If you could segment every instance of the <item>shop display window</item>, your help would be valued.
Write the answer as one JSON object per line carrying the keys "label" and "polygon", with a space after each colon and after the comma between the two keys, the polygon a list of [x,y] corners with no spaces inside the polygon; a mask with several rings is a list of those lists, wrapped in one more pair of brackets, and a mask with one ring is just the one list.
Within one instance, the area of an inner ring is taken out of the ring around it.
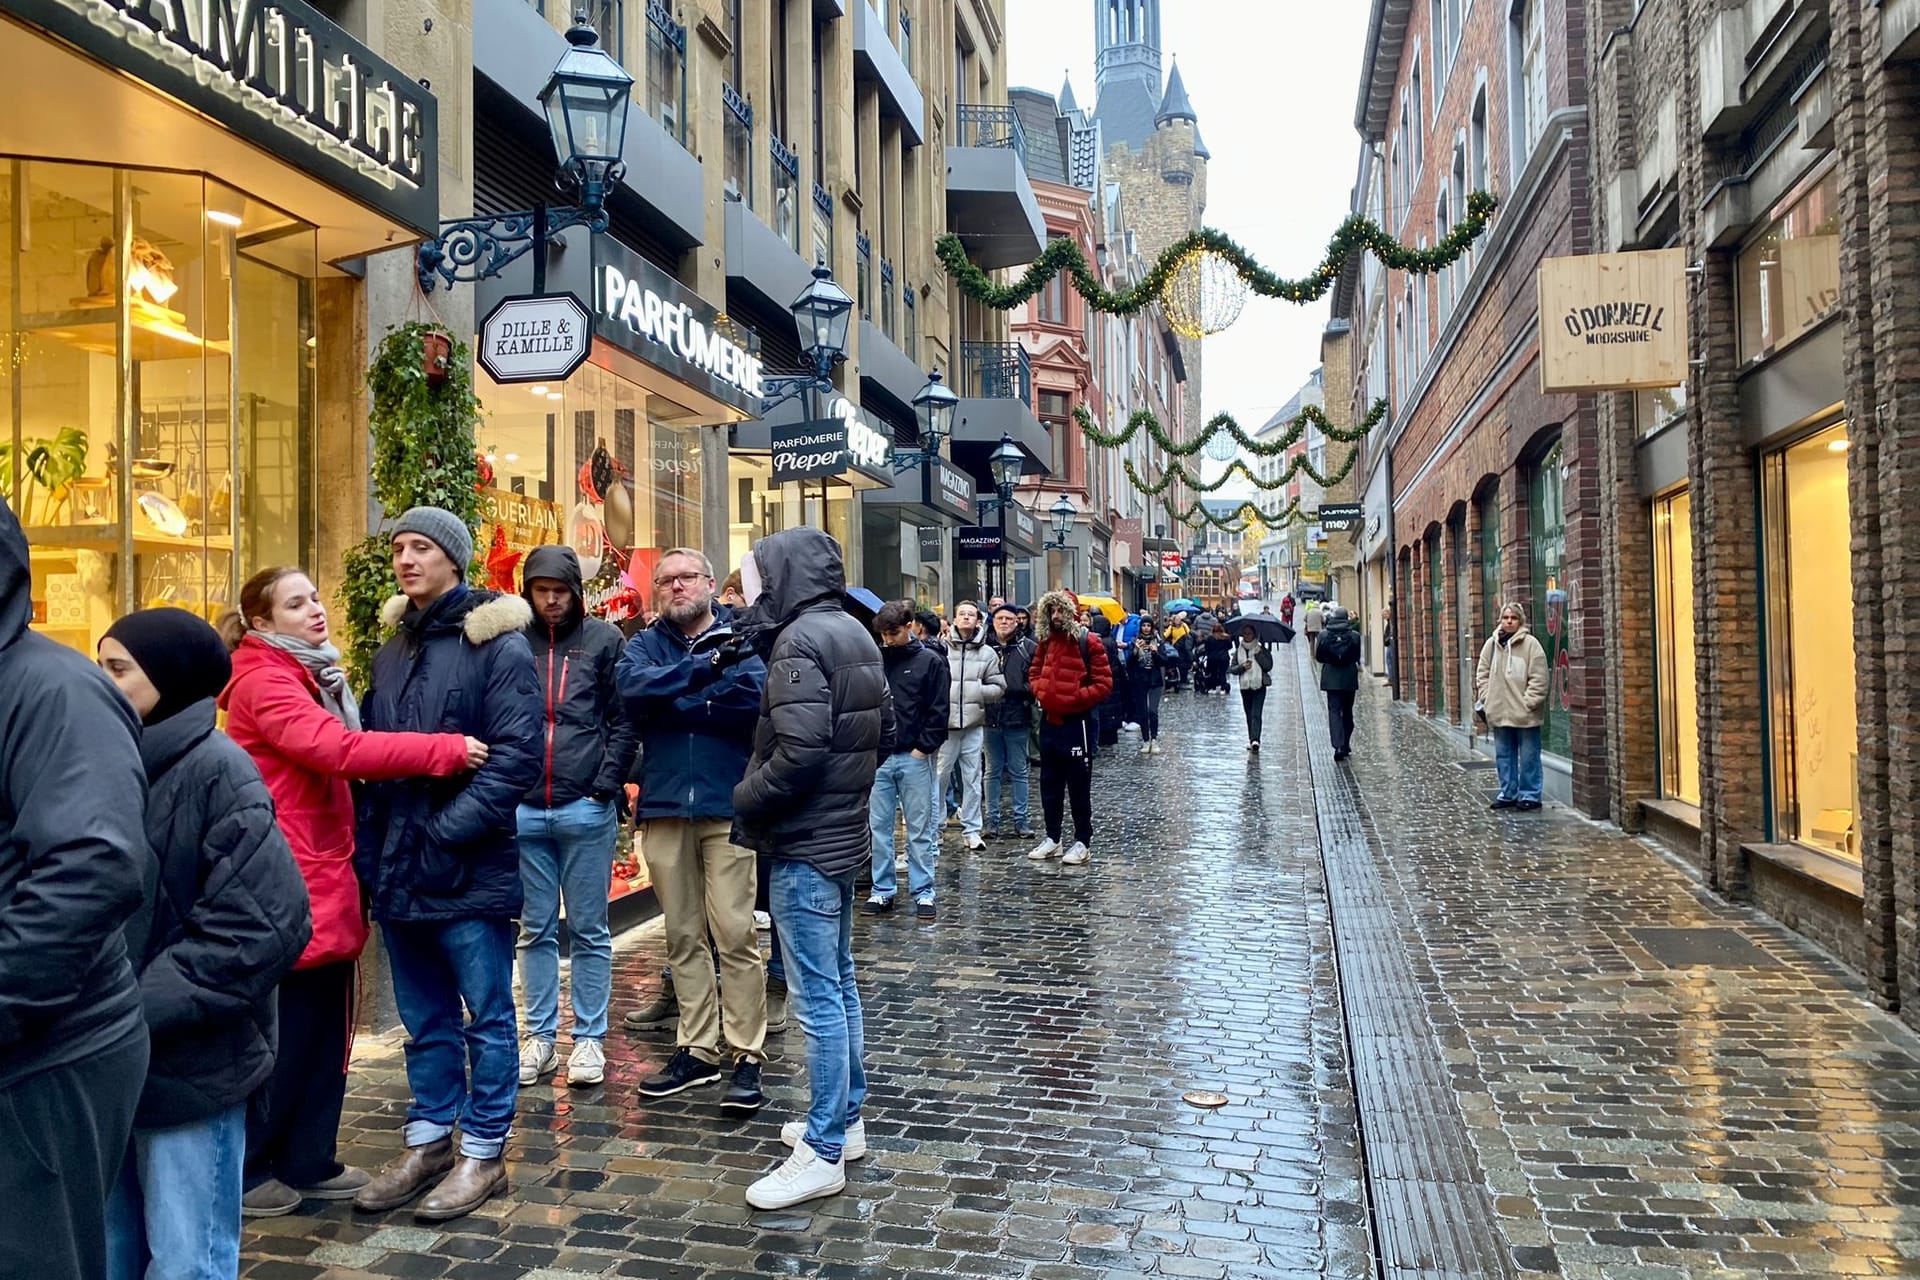
{"label": "shop display window", "polygon": [[89,653],[113,618],[137,608],[175,605],[213,619],[232,607],[240,579],[264,564],[305,564],[312,544],[313,321],[312,281],[318,270],[315,229],[202,175],[0,158],[0,317],[8,358],[0,362],[0,493],[23,522],[32,554],[32,622],[51,637]]}
{"label": "shop display window", "polygon": [[1846,424],[1841,422],[1763,459],[1763,515],[1766,552],[1766,615],[1775,838],[1798,841],[1854,862],[1859,859],[1855,664]]}
{"label": "shop display window", "polygon": [[1542,750],[1565,757],[1570,753],[1570,689],[1571,659],[1568,651],[1569,595],[1565,585],[1565,467],[1561,444],[1557,441],[1532,471],[1529,513],[1530,555],[1532,573],[1529,628],[1545,650],[1549,665],[1549,691],[1542,733]]}
{"label": "shop display window", "polygon": [[1654,433],[1685,412],[1687,405],[1687,389],[1684,383],[1673,387],[1642,390],[1633,393],[1634,421],[1637,436],[1644,436]]}
{"label": "shop display window", "polygon": [[[1478,555],[1481,578],[1481,608],[1479,622],[1479,640],[1482,644],[1497,629],[1499,612],[1505,602],[1502,598],[1502,555],[1498,488],[1486,489],[1476,500],[1478,528]],[[1476,644],[1474,656],[1477,665],[1478,648]]]}
{"label": "shop display window", "polygon": [[737,565],[753,543],[784,529],[805,526],[821,528],[847,549],[853,546],[854,489],[843,480],[830,477],[775,486],[771,478],[771,455],[731,453],[728,461],[730,510],[729,553]]}
{"label": "shop display window", "polygon": [[1764,358],[1831,315],[1840,304],[1837,170],[1830,166],[1782,202],[1759,235],[1740,252],[1737,265],[1739,355],[1742,364]]}
{"label": "shop display window", "polygon": [[1683,490],[1653,503],[1654,591],[1658,694],[1658,728],[1662,769],[1662,795],[1697,805],[1700,801],[1692,543],[1690,491]]}

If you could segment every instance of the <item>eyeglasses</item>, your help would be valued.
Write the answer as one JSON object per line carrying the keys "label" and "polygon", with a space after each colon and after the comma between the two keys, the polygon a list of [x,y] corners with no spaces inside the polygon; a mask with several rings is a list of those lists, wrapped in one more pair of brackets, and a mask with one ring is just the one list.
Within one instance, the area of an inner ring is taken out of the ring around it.
{"label": "eyeglasses", "polygon": [[689,572],[673,575],[656,575],[653,580],[655,586],[662,586],[672,584],[690,586],[698,583],[703,580],[710,580],[709,575],[698,572]]}

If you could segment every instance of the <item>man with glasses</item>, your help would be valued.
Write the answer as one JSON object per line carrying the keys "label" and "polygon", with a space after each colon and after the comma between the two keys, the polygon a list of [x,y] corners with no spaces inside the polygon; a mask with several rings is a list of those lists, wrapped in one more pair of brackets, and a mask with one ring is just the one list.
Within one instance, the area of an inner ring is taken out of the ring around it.
{"label": "man with glasses", "polygon": [[[766,980],[756,941],[754,911],[758,874],[756,854],[732,843],[733,789],[745,775],[766,678],[765,662],[735,646],[716,645],[715,582],[708,558],[695,549],[677,548],[663,553],[652,576],[659,621],[630,639],[617,669],[617,684],[640,733],[640,794],[637,812],[647,862],[665,919],[669,962],[679,1009],[677,1051],[663,1072],[640,1082],[642,1097],[661,1098],[721,1081],[723,1048],[734,1060],[731,1082],[720,1104],[723,1111],[752,1113],[764,1103],[759,1082],[768,1022]],[[717,991],[713,953],[720,963]]]}

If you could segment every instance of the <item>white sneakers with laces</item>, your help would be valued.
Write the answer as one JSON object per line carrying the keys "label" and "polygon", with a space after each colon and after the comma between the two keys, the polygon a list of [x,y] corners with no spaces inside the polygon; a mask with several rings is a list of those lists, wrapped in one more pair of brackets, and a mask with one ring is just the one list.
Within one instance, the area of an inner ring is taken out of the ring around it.
{"label": "white sneakers with laces", "polygon": [[1076,841],[1067,851],[1062,859],[1063,865],[1074,866],[1086,865],[1090,860],[1090,852],[1087,846],[1082,842]]}
{"label": "white sneakers with laces", "polygon": [[539,1037],[528,1037],[523,1043],[519,1060],[519,1083],[523,1085],[536,1084],[542,1076],[554,1070],[559,1063],[553,1042]]}
{"label": "white sneakers with laces", "polygon": [[965,836],[964,844],[969,851],[977,851],[986,849],[986,843],[981,834],[973,833]]}
{"label": "white sneakers with laces", "polygon": [[1027,854],[1027,858],[1041,863],[1059,854],[1061,846],[1057,840],[1050,837],[1045,839],[1037,846]]}
{"label": "white sneakers with laces", "polygon": [[805,1141],[799,1141],[788,1159],[772,1172],[754,1183],[746,1192],[746,1201],[753,1208],[763,1210],[781,1209],[810,1200],[836,1194],[844,1190],[846,1184],[844,1162],[825,1162]]}
{"label": "white sneakers with laces", "polygon": [[568,1061],[568,1083],[572,1086],[595,1085],[603,1083],[605,1076],[605,1056],[602,1044],[599,1040],[583,1039],[575,1042]]}
{"label": "white sneakers with laces", "polygon": [[[868,1151],[863,1119],[846,1128],[843,1149],[843,1162],[857,1161],[865,1158]],[[805,1118],[789,1122],[783,1126],[780,1135],[783,1142],[790,1148],[798,1148],[802,1143],[807,1125]]]}

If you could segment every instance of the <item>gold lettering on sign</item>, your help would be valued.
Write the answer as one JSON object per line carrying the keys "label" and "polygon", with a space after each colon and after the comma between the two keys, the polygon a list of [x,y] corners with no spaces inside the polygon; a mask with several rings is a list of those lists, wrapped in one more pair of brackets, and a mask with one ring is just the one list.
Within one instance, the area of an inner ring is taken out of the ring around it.
{"label": "gold lettering on sign", "polygon": [[483,524],[504,528],[510,549],[525,551],[540,545],[561,543],[562,517],[558,504],[496,488],[480,489],[480,517]]}

